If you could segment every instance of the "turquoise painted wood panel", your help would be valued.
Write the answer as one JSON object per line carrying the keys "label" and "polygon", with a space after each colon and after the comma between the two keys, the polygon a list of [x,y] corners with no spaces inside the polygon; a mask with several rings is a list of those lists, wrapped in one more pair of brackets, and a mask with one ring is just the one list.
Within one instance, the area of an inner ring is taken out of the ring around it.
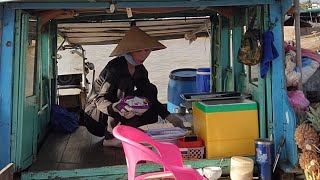
{"label": "turquoise painted wood panel", "polygon": [[51,100],[50,104],[56,104],[57,102],[57,81],[56,77],[57,67],[57,44],[57,24],[54,20],[49,23],[49,37],[50,37],[49,41],[50,49],[49,48],[51,56],[49,66],[49,75],[50,85],[49,83],[50,89],[50,94]]}
{"label": "turquoise painted wood panel", "polygon": [[221,30],[221,18],[217,16],[213,16],[212,19],[212,34],[211,39],[212,37],[211,44],[211,62],[213,73],[213,92],[221,92],[223,87],[223,82],[222,84],[223,79],[222,75],[221,58],[221,36],[220,38]]}
{"label": "turquoise painted wood panel", "polygon": [[[259,134],[260,138],[266,138],[266,131],[267,127],[266,118],[266,103],[265,99],[266,97],[265,80],[260,78],[260,74],[259,63],[258,65],[252,66],[247,66],[248,71],[248,75],[247,90],[253,96],[253,100],[257,102],[258,103],[259,115]],[[248,27],[250,16],[252,16],[252,11],[255,10],[257,14],[256,27],[262,31],[264,30],[263,25],[261,22],[263,22],[263,19],[261,19],[261,12],[263,12],[263,9],[259,6],[252,9],[246,9],[246,23],[245,21],[246,27]]]}
{"label": "turquoise painted wood panel", "polygon": [[[242,93],[245,88],[246,80],[241,80],[241,78],[245,78],[246,74],[245,76],[244,68],[243,64],[242,64],[238,62],[238,53],[240,46],[241,42],[241,38],[243,34],[244,21],[243,20],[244,9],[240,9],[235,12],[235,16],[232,19],[232,38],[233,58],[233,63],[232,68],[233,66],[234,84],[235,90]],[[244,73],[244,77],[243,75]]]}
{"label": "turquoise painted wood panel", "polygon": [[[230,65],[230,35],[231,37],[230,30],[230,23],[228,18],[221,16],[220,17],[220,25],[221,23],[220,29],[221,27],[220,33],[221,31],[220,38],[220,55],[221,73],[222,87],[222,91],[225,91],[230,90],[226,88],[233,88],[229,86],[228,85],[228,81],[232,81],[232,71]],[[231,76],[230,74],[231,71]]]}
{"label": "turquoise painted wood panel", "polygon": [[[275,36],[275,40],[274,44],[280,56],[272,62],[272,89],[273,111],[274,136],[275,146],[278,146],[282,137],[285,137],[286,139],[284,147],[282,151],[281,161],[290,163],[292,167],[298,163],[298,154],[297,147],[294,141],[294,133],[296,126],[296,120],[295,115],[289,103],[285,85],[285,80],[283,58],[284,54],[282,38],[283,36],[282,28],[283,16],[282,8],[280,3],[276,4],[270,6],[270,19],[273,23],[277,19],[276,25],[273,30]],[[286,172],[291,171],[286,164],[283,168]]]}
{"label": "turquoise painted wood panel", "polygon": [[[258,96],[259,100],[259,113],[261,114],[259,117],[260,137],[263,138],[268,138],[267,135],[267,106],[266,97],[267,93],[266,86],[266,79],[262,79],[260,75],[260,63],[258,67],[259,68],[258,75],[259,79],[258,86],[258,90],[257,90],[259,94]],[[267,21],[268,20],[264,18],[264,11],[267,10],[263,6],[259,6],[258,8],[257,6],[257,19],[258,25],[261,30],[261,33],[263,33],[265,28],[265,21]]]}
{"label": "turquoise painted wood panel", "polygon": [[[33,155],[36,156],[38,149],[37,150],[38,145],[39,131],[39,115],[41,104],[40,99],[41,97],[40,92],[41,94],[42,79],[41,74],[42,70],[41,53],[41,36],[37,33],[41,31],[39,23],[38,24],[39,20],[36,16],[32,16],[27,13],[28,19],[28,42],[31,42],[31,48],[29,44],[28,49],[27,56],[26,75],[27,79],[25,80],[29,83],[33,81],[33,84],[29,86],[33,92],[32,97],[30,97],[31,93],[26,95],[26,101],[27,103],[26,108],[30,108],[30,110],[26,112],[32,114],[27,116],[27,118],[33,119],[33,135],[32,139],[33,143]],[[34,24],[31,23],[35,23],[35,32],[30,30]],[[32,62],[34,70],[29,69]],[[33,74],[32,76],[27,74]],[[32,78],[28,78],[31,76]],[[32,48],[32,50],[29,49]]]}
{"label": "turquoise painted wood panel", "polygon": [[226,92],[235,91],[234,84],[233,68],[232,67],[228,67],[227,69],[226,67],[226,75],[224,84],[224,88]]}
{"label": "turquoise painted wood panel", "polygon": [[[138,8],[136,7],[145,8],[149,8],[172,7],[195,7],[216,6],[235,6],[246,5],[269,4],[274,4],[277,0],[227,0],[229,1],[223,0],[197,1],[175,1],[171,2],[165,1],[161,1],[150,1],[146,2],[136,1],[117,1],[116,7],[121,8]],[[109,8],[109,3],[102,2],[88,3],[84,3],[80,1],[75,1],[71,3],[64,3],[66,2],[61,3],[11,3],[10,6],[19,9],[66,9],[89,8],[103,8],[101,9]]]}
{"label": "turquoise painted wood panel", "polygon": [[[266,128],[267,137],[269,137],[269,138],[273,136],[273,118],[272,99],[272,66],[271,65],[269,71],[268,71],[265,79],[266,95],[266,112],[267,130]],[[269,25],[271,24],[269,16],[269,12],[268,10],[269,6],[265,6],[263,7],[264,11],[263,15],[264,17],[264,29],[267,30],[269,29]]]}
{"label": "turquoise painted wood panel", "polygon": [[20,59],[22,52],[21,53],[21,48],[22,34],[21,36],[22,28],[22,18],[21,11],[17,11],[15,15],[16,16],[15,25],[15,38],[14,57],[14,61],[16,62],[13,67],[15,76],[13,76],[14,80],[13,95],[13,112],[20,112],[18,113],[13,113],[12,126],[12,137],[14,137],[11,145],[12,149],[12,159],[15,165],[15,170],[19,172],[21,165],[21,141],[20,143],[21,137],[21,130],[20,132],[19,128],[21,125],[20,119],[23,119],[23,112],[23,104],[24,104],[22,96],[21,86],[19,82],[19,79],[23,78],[20,73],[22,71],[21,68]]}
{"label": "turquoise painted wood panel", "polygon": [[49,73],[49,69],[51,66],[51,49],[50,42],[49,29],[47,28],[43,30],[42,30],[39,36],[39,42],[41,42],[41,46],[39,46],[40,59],[39,60],[39,76],[40,74],[39,80],[41,77],[40,94],[40,99],[39,120],[39,127],[38,129],[39,133],[39,137],[38,142],[40,142],[43,138],[45,134],[48,129],[48,125],[50,120],[50,104],[51,100],[50,95],[50,84]]}
{"label": "turquoise painted wood panel", "polygon": [[13,61],[14,45],[14,30],[15,26],[14,21],[15,17],[14,10],[5,6],[3,10],[1,5],[0,9],[3,28],[1,34],[2,32],[2,38],[0,56],[0,140],[1,144],[0,153],[0,169],[4,168],[8,164],[12,161],[11,156],[11,140],[12,112],[13,103],[12,100],[13,96],[12,94],[13,84],[12,79],[13,81],[13,65],[14,59]]}
{"label": "turquoise painted wood panel", "polygon": [[[20,77],[16,83],[19,85],[19,100],[22,106],[21,109],[19,107],[18,111],[22,112],[20,117],[22,118],[17,119],[18,123],[18,127],[19,135],[17,139],[19,143],[17,147],[17,152],[19,152],[20,156],[19,160],[17,161],[16,165],[21,170],[31,165],[33,157],[32,156],[34,151],[33,148],[34,144],[33,140],[34,134],[34,120],[35,112],[33,107],[35,99],[30,100],[34,102],[27,101],[27,94],[26,90],[27,86],[26,87],[27,81],[26,76],[27,72],[28,52],[29,51],[28,47],[29,41],[28,37],[29,25],[29,15],[21,13],[21,26],[20,57],[19,57],[20,71],[17,73]],[[33,98],[33,96],[29,97]],[[30,83],[32,82],[27,82]]]}
{"label": "turquoise painted wood panel", "polygon": [[[54,75],[56,63],[55,57],[56,55],[56,28],[52,28],[52,20],[45,29],[42,30],[38,40],[42,45],[38,47],[39,57],[40,57],[39,62],[39,70],[40,90],[39,94],[40,98],[40,108],[38,113],[39,115],[39,137],[38,142],[40,142],[48,129],[48,125],[50,120],[50,112],[52,101],[56,96],[55,85],[51,85],[55,83],[55,75]],[[57,27],[56,26],[55,22],[53,27]]]}
{"label": "turquoise painted wood panel", "polygon": [[217,47],[220,47],[216,45],[216,44],[218,40],[217,37],[218,27],[219,23],[218,18],[216,15],[214,15],[210,17],[211,23],[211,27],[210,42],[211,58],[210,62],[211,68],[211,89],[212,92],[216,92],[217,90],[217,77],[218,72],[217,71],[219,70],[217,62],[218,61],[219,51],[217,51]]}
{"label": "turquoise painted wood panel", "polygon": [[38,125],[37,122],[38,111],[37,98],[37,89],[38,85],[37,80],[37,76],[36,45],[29,45],[30,40],[29,37],[29,15],[19,10],[16,13],[16,20],[15,24],[16,28],[15,37],[15,51],[14,78],[14,107],[13,113],[12,144],[13,149],[12,154],[12,159],[14,160],[16,172],[22,170],[29,166],[33,160],[33,156],[37,151],[37,132],[36,130]]}
{"label": "turquoise painted wood panel", "polygon": [[294,4],[294,0],[284,0],[281,2],[281,6],[282,10],[281,8],[282,14],[284,16],[290,8]]}
{"label": "turquoise painted wood panel", "polygon": [[[28,172],[22,173],[22,180],[35,180],[40,179],[69,178],[71,177],[79,179],[101,179],[106,176],[108,180],[119,179],[127,179],[127,165],[121,165],[119,166],[107,166],[98,168],[86,169],[63,170],[59,171],[34,172]],[[184,161],[184,165],[188,165],[195,169],[210,166],[219,166],[222,159],[211,159],[209,160],[205,159],[200,160]],[[138,164],[136,170],[137,174],[152,172],[161,171],[162,169],[161,165],[151,164]],[[223,171],[225,174],[229,174],[230,170],[230,158],[225,158],[221,165],[224,166]],[[249,157],[252,158],[254,157]]]}

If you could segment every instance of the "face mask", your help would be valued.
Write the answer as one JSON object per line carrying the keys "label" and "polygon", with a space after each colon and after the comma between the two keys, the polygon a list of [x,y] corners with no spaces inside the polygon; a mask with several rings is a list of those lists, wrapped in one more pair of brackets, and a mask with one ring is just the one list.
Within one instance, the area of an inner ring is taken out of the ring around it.
{"label": "face mask", "polygon": [[129,54],[125,54],[124,56],[128,63],[129,63],[134,66],[135,66],[139,65],[134,61],[133,57]]}

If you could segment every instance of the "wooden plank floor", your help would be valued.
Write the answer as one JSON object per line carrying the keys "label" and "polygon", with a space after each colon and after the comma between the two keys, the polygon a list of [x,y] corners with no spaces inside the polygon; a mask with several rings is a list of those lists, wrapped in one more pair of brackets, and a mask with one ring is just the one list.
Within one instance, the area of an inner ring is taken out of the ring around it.
{"label": "wooden plank floor", "polygon": [[[90,168],[106,166],[118,165],[122,165],[126,164],[124,153],[122,148],[106,147],[102,147],[102,142],[103,138],[94,136],[89,133],[85,127],[80,126],[75,133],[69,134],[65,134],[57,132],[51,132],[48,136],[45,142],[42,146],[37,156],[36,160],[33,164],[28,170],[29,171],[63,170],[73,169]],[[150,128],[157,128],[172,127],[172,124],[163,121],[159,121],[159,123],[143,126],[142,129],[146,130]],[[184,116],[178,116],[184,121],[186,126],[190,126],[190,122],[192,121],[192,115],[187,114]]]}
{"label": "wooden plank floor", "polygon": [[90,134],[84,126],[80,126],[75,133],[71,134],[64,134],[56,132],[52,132],[48,137],[39,152],[37,158],[36,162],[29,168],[29,171],[59,170],[87,168],[107,166],[114,165],[120,165],[125,164],[125,158],[124,153],[122,148],[104,147],[102,145],[102,137],[97,137]]}

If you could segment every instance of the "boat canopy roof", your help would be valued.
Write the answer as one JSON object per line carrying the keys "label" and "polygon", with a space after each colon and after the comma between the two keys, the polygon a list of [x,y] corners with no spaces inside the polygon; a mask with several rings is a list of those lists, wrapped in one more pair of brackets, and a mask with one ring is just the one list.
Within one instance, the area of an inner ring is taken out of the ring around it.
{"label": "boat canopy roof", "polygon": [[136,21],[111,21],[80,23],[62,23],[58,24],[58,31],[61,36],[65,38],[68,42],[72,44],[85,45],[101,45],[118,43],[122,39],[124,35],[130,27],[132,23],[135,23],[138,27],[159,40],[163,40],[183,38],[197,29],[197,37],[202,36],[200,37],[207,36],[210,31],[209,18],[207,17],[203,17],[199,18],[189,18],[187,19],[183,18],[161,19],[156,19]]}
{"label": "boat canopy roof", "polygon": [[307,10],[302,10],[301,13],[320,13],[320,9],[305,9]]}
{"label": "boat canopy roof", "polygon": [[70,44],[85,45],[99,45],[116,44],[121,40],[131,25],[136,25],[150,35],[160,40],[164,40],[184,38],[188,40],[195,36],[200,37],[204,37],[209,36],[210,30],[210,17],[215,16],[219,13],[230,18],[233,14],[234,7],[225,7],[181,8],[131,8],[132,17],[129,16],[127,10],[119,8],[111,14],[110,9],[88,9],[58,10],[52,10],[40,11],[34,12],[44,19],[50,19],[51,14],[57,19],[58,25],[58,31],[59,35],[66,39]]}
{"label": "boat canopy roof", "polygon": [[[23,9],[40,18],[41,25],[45,24],[49,21],[55,19],[58,23],[58,33],[71,44],[82,45],[101,45],[118,43],[133,23],[152,36],[156,37],[158,40],[162,40],[184,38],[189,39],[194,38],[194,34],[198,37],[208,36],[210,31],[210,17],[214,17],[217,15],[222,15],[228,18],[233,16],[237,9],[249,6],[278,3],[276,0],[218,0],[194,1],[178,0],[174,1],[164,0],[114,0],[106,2],[105,0],[46,0],[45,4],[42,0],[0,0],[0,3],[8,2],[6,3],[17,9]],[[111,5],[115,5],[115,10],[113,11]]]}

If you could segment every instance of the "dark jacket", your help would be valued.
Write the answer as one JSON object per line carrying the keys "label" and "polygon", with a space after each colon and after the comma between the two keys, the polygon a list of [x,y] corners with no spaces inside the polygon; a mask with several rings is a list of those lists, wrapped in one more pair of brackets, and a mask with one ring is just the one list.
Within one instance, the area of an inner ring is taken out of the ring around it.
{"label": "dark jacket", "polygon": [[110,61],[105,67],[100,74],[93,83],[92,89],[88,98],[87,103],[85,107],[85,113],[95,120],[99,122],[101,118],[105,118],[109,115],[115,118],[120,115],[114,112],[112,108],[112,104],[127,96],[132,96],[135,89],[143,89],[146,84],[150,83],[148,76],[148,72],[143,65],[138,65],[133,76],[131,76],[128,69],[128,65],[126,59],[122,56],[123,57],[118,57]]}

